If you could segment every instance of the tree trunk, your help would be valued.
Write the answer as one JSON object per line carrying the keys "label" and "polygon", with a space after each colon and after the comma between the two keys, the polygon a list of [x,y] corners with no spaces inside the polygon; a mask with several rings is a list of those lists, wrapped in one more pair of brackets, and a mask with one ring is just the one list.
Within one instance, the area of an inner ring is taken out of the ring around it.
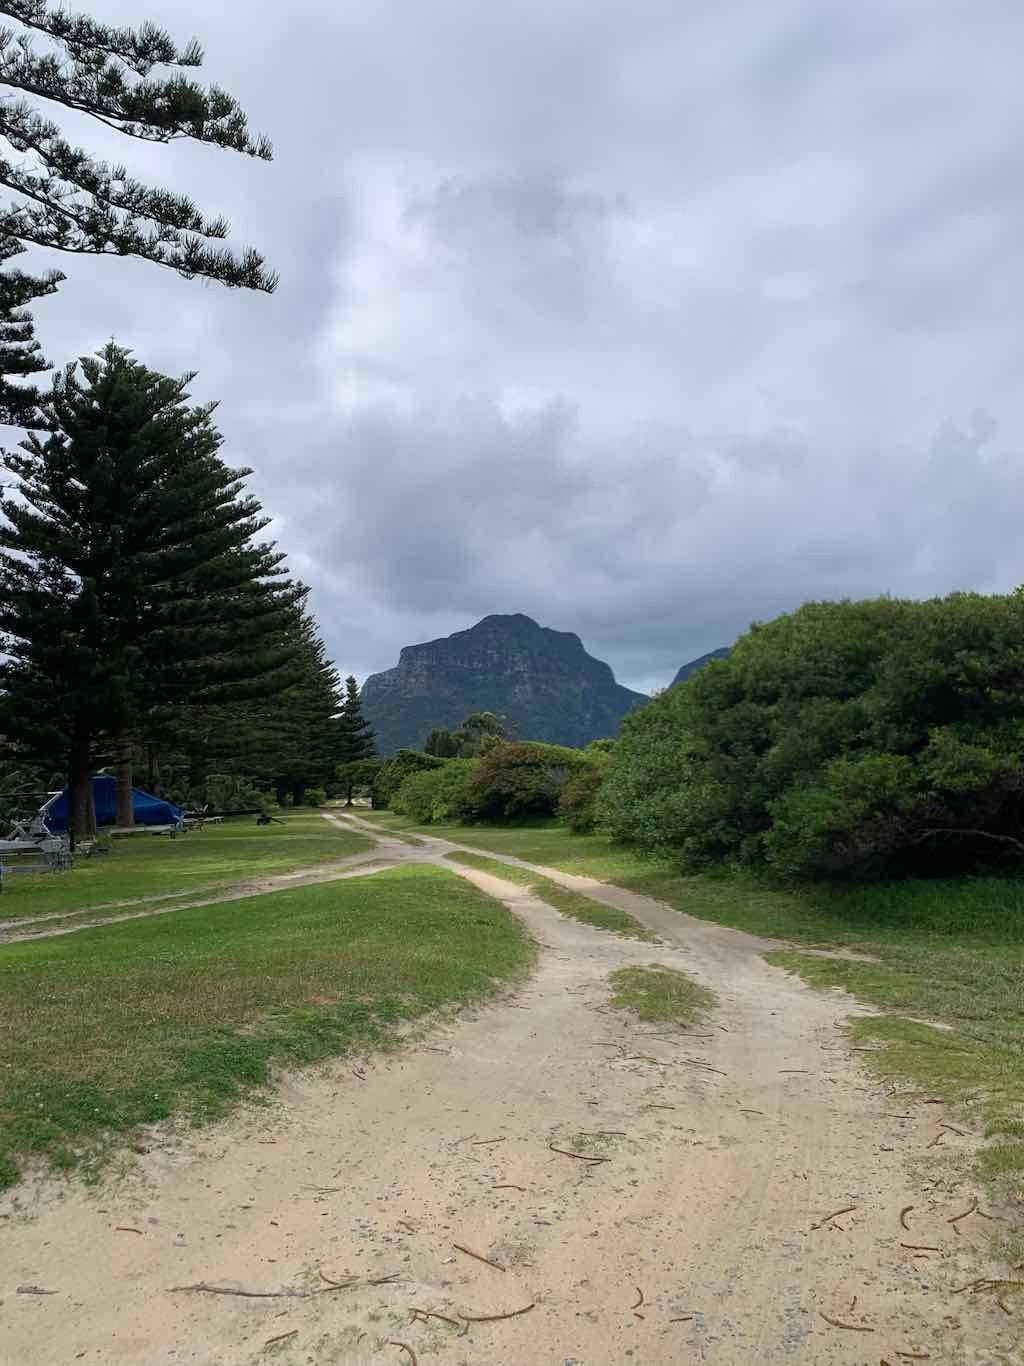
{"label": "tree trunk", "polygon": [[285,806],[289,788],[289,784],[287,780],[280,779],[275,781],[275,792],[277,800],[277,804],[281,807]]}
{"label": "tree trunk", "polygon": [[130,827],[134,825],[133,780],[132,763],[132,744],[130,735],[123,731],[115,740],[117,826]]}
{"label": "tree trunk", "polygon": [[147,750],[148,776],[148,791],[153,795],[158,797],[162,795],[158,751],[155,745],[148,745]]}
{"label": "tree trunk", "polygon": [[96,832],[95,808],[91,770],[91,745],[89,735],[79,730],[76,734],[70,757],[69,770],[69,832],[73,849],[76,841],[94,837]]}
{"label": "tree trunk", "polygon": [[353,807],[353,784],[349,783],[347,786],[347,797],[345,805],[347,807]]}
{"label": "tree trunk", "polygon": [[306,786],[305,782],[297,781],[293,784],[292,790],[293,804],[296,807],[301,807],[304,801]]}

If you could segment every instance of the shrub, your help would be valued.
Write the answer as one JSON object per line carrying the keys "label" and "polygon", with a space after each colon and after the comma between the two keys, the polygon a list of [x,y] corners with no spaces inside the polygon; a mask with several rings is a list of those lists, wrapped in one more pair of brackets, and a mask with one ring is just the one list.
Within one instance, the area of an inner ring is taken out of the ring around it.
{"label": "shrub", "polygon": [[565,784],[560,794],[557,811],[560,819],[573,833],[590,833],[596,828],[598,799],[608,774],[616,742],[598,739],[584,750],[585,763]]}
{"label": "shrub", "polygon": [[892,600],[811,604],[746,634],[729,659],[711,664],[627,719],[609,777],[598,798],[598,820],[612,833],[652,849],[676,848],[690,865],[719,860],[766,865],[788,876],[894,871],[1024,852],[1019,833],[1024,817],[1024,598],[957,594],[923,603]]}
{"label": "shrub", "polygon": [[465,819],[511,819],[554,814],[563,787],[584,761],[582,751],[540,743],[499,741],[485,749],[466,785],[463,813]]}
{"label": "shrub", "polygon": [[190,789],[190,801],[198,807],[208,805],[212,811],[229,813],[233,812],[259,810],[277,806],[276,798],[271,794],[260,789],[251,779],[225,774],[210,774],[202,787]]}
{"label": "shrub", "polygon": [[321,787],[307,789],[303,798],[307,807],[318,808],[324,805],[327,800],[327,793],[325,789]]}
{"label": "shrub", "polygon": [[449,759],[439,768],[422,770],[412,773],[405,779],[392,801],[392,809],[399,814],[405,814],[418,823],[425,824],[458,820],[465,814],[467,785],[477,763],[472,759]]}
{"label": "shrub", "polygon": [[423,770],[440,768],[444,760],[415,750],[400,748],[392,758],[383,763],[373,780],[372,797],[372,806],[377,809],[384,809],[388,808],[405,779],[413,773]]}

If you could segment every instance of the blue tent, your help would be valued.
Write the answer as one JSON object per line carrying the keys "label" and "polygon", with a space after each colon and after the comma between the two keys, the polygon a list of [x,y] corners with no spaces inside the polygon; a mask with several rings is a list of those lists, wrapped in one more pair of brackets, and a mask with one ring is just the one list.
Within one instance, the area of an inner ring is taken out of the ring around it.
{"label": "blue tent", "polygon": [[[133,788],[134,823],[142,825],[172,825],[182,819],[183,809],[169,802]],[[116,778],[111,775],[97,775],[92,778],[97,827],[117,825]],[[65,832],[69,825],[69,793],[66,789],[49,800],[40,813],[53,833]]]}

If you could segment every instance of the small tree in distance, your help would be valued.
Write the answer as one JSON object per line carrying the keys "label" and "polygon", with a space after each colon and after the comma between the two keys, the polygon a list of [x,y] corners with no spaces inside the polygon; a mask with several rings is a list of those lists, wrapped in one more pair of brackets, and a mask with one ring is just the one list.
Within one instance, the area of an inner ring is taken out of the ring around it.
{"label": "small tree in distance", "polygon": [[374,758],[376,752],[374,731],[362,712],[358,683],[354,676],[350,675],[345,679],[345,696],[338,722],[339,735],[337,776],[346,788],[346,806],[353,806],[353,789],[356,784],[365,780],[366,761]]}

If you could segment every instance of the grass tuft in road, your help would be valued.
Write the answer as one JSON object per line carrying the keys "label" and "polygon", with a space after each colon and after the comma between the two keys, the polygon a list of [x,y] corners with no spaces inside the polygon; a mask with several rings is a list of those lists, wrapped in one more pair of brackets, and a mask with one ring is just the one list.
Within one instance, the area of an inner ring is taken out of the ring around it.
{"label": "grass tuft in road", "polygon": [[612,932],[623,937],[649,942],[657,942],[657,937],[632,916],[618,908],[606,905],[530,870],[472,853],[453,851],[445,855],[446,858],[526,887],[539,898],[563,914],[596,928]]}
{"label": "grass tuft in road", "polygon": [[240,1099],[267,1085],[274,1066],[304,1064],[348,1051],[395,1046],[402,1025],[436,1009],[484,998],[526,972],[535,954],[532,942],[514,916],[457,875],[435,867],[414,865],[367,877],[273,893],[221,905],[186,909],[171,916],[117,923],[63,938],[8,945],[0,951],[0,1037],[4,1042],[0,1080],[0,1185],[14,1181],[25,1158],[44,1157],[59,1169],[99,1155],[133,1127],[177,1115],[197,1122],[220,1116]]}
{"label": "grass tuft in road", "polygon": [[710,989],[696,982],[684,972],[659,965],[620,968],[611,974],[609,980],[613,988],[610,1005],[615,1008],[632,1010],[644,1021],[667,1022],[691,1024],[701,1022],[717,1003],[717,996]]}

